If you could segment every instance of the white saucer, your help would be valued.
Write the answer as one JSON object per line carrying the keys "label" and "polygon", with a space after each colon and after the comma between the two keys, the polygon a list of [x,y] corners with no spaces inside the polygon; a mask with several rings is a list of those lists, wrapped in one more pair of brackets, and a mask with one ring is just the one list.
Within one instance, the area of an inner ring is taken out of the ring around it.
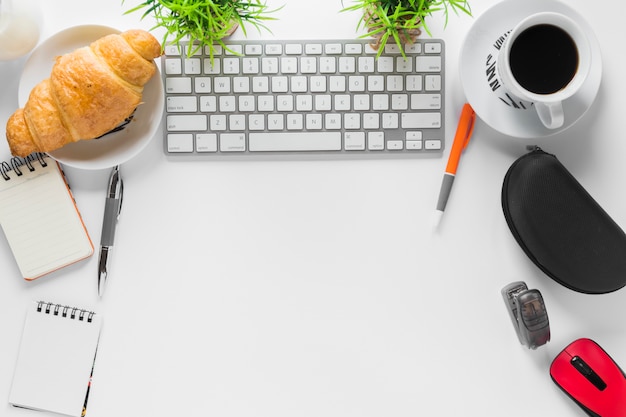
{"label": "white saucer", "polygon": [[[506,135],[522,138],[537,138],[549,136],[563,131],[580,119],[591,106],[598,92],[602,75],[602,64],[600,46],[590,26],[578,13],[559,1],[551,0],[504,0],[482,14],[474,23],[463,44],[460,57],[460,76],[467,100],[481,119],[493,128]],[[590,40],[592,51],[592,67],[585,83],[577,94],[563,102],[566,123],[559,129],[547,129],[540,121],[531,102],[521,102],[507,95],[503,87],[495,88],[499,80],[495,64],[499,51],[498,47],[512,29],[524,18],[534,13],[548,11],[559,12],[574,20],[583,28]]]}
{"label": "white saucer", "polygon": [[[140,152],[153,138],[162,118],[164,101],[163,86],[158,71],[144,87],[142,104],[138,107],[133,116],[133,120],[122,130],[108,134],[100,139],[84,140],[69,144],[48,154],[63,164],[77,168],[93,170],[109,168],[127,161]],[[18,98],[20,107],[24,106],[33,87],[49,76],[56,57],[87,45],[104,36],[121,31],[106,26],[86,25],[69,28],[50,37],[34,50],[26,63],[19,83]]]}

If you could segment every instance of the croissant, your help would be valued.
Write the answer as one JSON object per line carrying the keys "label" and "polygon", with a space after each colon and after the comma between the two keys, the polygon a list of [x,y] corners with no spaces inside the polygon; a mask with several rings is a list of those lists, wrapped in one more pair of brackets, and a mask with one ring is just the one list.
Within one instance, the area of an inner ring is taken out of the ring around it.
{"label": "croissant", "polygon": [[34,152],[49,152],[76,141],[96,138],[115,128],[131,115],[142,100],[143,87],[157,71],[154,59],[161,55],[161,44],[149,33],[142,30],[131,30],[118,34],[112,34],[99,39],[89,45],[57,58],[51,71],[50,77],[34,87],[24,108],[16,111],[7,121],[6,134],[11,154],[24,157]]}

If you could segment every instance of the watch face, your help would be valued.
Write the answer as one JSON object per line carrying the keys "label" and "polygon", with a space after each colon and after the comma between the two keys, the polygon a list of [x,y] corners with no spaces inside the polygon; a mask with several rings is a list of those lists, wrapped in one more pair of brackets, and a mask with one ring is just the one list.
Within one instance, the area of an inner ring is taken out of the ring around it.
{"label": "watch face", "polygon": [[546,308],[542,297],[538,290],[528,290],[519,295],[516,300],[519,306],[518,315],[520,329],[525,339],[529,342],[529,346],[533,348],[546,343],[550,338],[549,322]]}
{"label": "watch face", "polygon": [[532,331],[538,330],[547,326],[548,324],[548,318],[546,309],[541,296],[530,292],[521,295],[518,299],[520,305],[522,321],[527,328]]}

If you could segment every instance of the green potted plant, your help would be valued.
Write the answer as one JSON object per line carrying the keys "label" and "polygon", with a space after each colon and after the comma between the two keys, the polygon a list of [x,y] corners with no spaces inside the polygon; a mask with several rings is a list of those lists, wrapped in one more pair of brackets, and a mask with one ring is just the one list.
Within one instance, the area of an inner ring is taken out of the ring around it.
{"label": "green potted plant", "polygon": [[404,57],[403,45],[414,42],[423,29],[430,37],[431,33],[425,19],[437,12],[443,12],[445,16],[445,22],[447,26],[449,13],[452,9],[455,13],[462,12],[471,16],[471,11],[468,0],[354,0],[354,4],[343,9],[342,11],[361,11],[362,15],[357,26],[357,30],[365,28],[368,32],[360,37],[373,37],[375,41],[371,44],[378,52],[377,57],[379,57],[388,41],[392,38],[398,46]]}
{"label": "green potted plant", "polygon": [[162,28],[166,30],[162,43],[163,46],[168,43],[177,44],[188,38],[190,42],[187,54],[191,55],[204,46],[208,46],[211,60],[213,59],[216,44],[225,47],[224,40],[240,27],[246,35],[246,25],[250,24],[259,30],[264,29],[270,31],[263,22],[276,19],[269,15],[277,10],[269,10],[266,4],[259,0],[145,0],[144,2],[128,10],[127,14],[143,9],[142,19],[150,15],[157,21],[153,29]]}

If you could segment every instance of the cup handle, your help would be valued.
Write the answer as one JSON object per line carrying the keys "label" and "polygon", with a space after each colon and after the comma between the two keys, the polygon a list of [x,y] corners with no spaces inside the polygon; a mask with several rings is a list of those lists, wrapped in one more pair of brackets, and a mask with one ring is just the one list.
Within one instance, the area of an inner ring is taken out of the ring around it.
{"label": "cup handle", "polygon": [[563,109],[562,102],[556,102],[554,103],[535,103],[535,107],[538,115],[541,121],[547,129],[556,129],[562,127],[564,123],[564,114]]}

